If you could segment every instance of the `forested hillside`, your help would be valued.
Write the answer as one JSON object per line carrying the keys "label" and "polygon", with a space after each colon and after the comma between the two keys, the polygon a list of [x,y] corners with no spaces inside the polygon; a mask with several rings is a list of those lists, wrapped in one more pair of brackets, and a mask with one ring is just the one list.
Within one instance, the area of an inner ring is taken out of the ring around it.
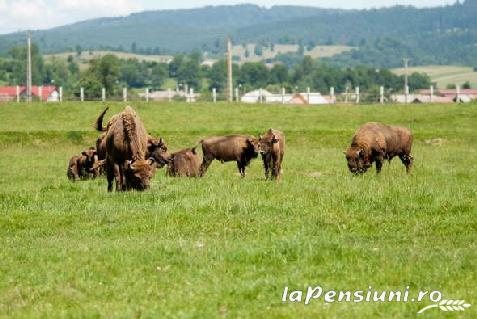
{"label": "forested hillside", "polygon": [[[364,64],[385,67],[399,67],[404,56],[411,58],[414,65],[437,64],[477,65],[477,0],[467,0],[464,4],[422,9],[400,6],[390,8],[367,10],[335,10],[293,6],[276,6],[269,9],[251,5],[205,7],[200,9],[152,11],[133,14],[127,17],[95,19],[49,30],[33,32],[33,38],[43,53],[67,51],[79,46],[85,49],[109,49],[146,54],[166,54],[199,50],[215,56],[225,51],[225,38],[230,35],[237,44],[258,43],[263,46],[278,44],[296,44],[308,48],[318,45],[348,45],[358,49],[326,59],[343,67]],[[10,48],[25,42],[24,32],[0,36],[0,54],[5,56]]]}

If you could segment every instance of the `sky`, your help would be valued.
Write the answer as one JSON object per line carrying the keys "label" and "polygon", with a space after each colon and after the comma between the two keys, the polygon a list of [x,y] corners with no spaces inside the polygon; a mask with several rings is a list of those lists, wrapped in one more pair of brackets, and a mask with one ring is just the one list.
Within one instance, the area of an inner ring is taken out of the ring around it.
{"label": "sky", "polygon": [[134,12],[138,12],[146,10],[194,8],[210,5],[230,5],[244,3],[251,3],[267,7],[275,5],[300,5],[330,8],[376,8],[397,5],[412,5],[420,7],[435,6],[455,3],[455,0],[349,0],[345,1],[327,0],[238,0],[185,0],[175,1],[133,0],[0,0],[0,34],[32,29],[46,29],[79,21],[100,17],[124,16]]}

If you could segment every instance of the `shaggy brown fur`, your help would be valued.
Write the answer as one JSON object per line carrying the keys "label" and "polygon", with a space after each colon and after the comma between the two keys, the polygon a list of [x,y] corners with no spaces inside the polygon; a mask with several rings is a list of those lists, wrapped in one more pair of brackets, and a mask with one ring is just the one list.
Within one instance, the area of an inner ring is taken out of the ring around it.
{"label": "shaggy brown fur", "polygon": [[70,180],[76,181],[82,178],[94,178],[98,176],[95,168],[95,164],[98,160],[95,148],[91,147],[83,152],[80,156],[72,156],[69,161],[67,172],[67,175]]}
{"label": "shaggy brown fur", "polygon": [[203,176],[214,159],[218,160],[222,162],[235,161],[237,162],[237,166],[242,177],[245,177],[245,167],[248,166],[252,158],[258,157],[259,147],[258,139],[252,136],[242,135],[231,135],[229,136],[210,137],[201,141],[203,153],[203,161],[201,166],[200,175]]}
{"label": "shaggy brown fur", "polygon": [[115,176],[115,164],[119,176],[116,185],[116,191],[130,189],[143,190],[150,187],[150,181],[155,171],[155,161],[145,159],[147,148],[147,134],[144,126],[142,122],[131,107],[127,106],[124,111],[116,115],[109,121],[105,138],[106,150],[106,165],[108,184],[108,191],[112,191],[112,182]]}
{"label": "shaggy brown fur", "polygon": [[81,171],[78,164],[79,164],[80,156],[76,156],[76,155],[70,158],[67,170],[67,178],[73,181],[77,181],[81,179],[80,178]]}
{"label": "shaggy brown fur", "polygon": [[379,174],[385,159],[391,161],[395,156],[399,157],[406,168],[407,173],[411,172],[413,161],[411,153],[413,138],[411,131],[407,128],[392,126],[372,122],[364,125],[357,131],[353,137],[350,148],[345,153],[349,169],[352,173],[359,174],[364,173],[371,167],[373,162],[376,162],[376,170]]}
{"label": "shaggy brown fur", "polygon": [[200,172],[201,160],[195,148],[188,148],[171,154],[171,157],[168,166],[167,174],[172,177],[200,177]]}
{"label": "shaggy brown fur", "polygon": [[285,138],[284,134],[280,131],[270,128],[265,134],[264,136],[260,136],[259,139],[261,153],[264,166],[265,174],[266,179],[268,179],[271,171],[271,179],[279,180],[281,175],[281,167],[283,159],[285,148]]}

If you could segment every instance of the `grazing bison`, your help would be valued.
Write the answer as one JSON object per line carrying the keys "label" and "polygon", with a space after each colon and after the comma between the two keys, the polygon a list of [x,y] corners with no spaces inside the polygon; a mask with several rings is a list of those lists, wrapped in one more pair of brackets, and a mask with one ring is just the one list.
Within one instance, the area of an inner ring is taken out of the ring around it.
{"label": "grazing bison", "polygon": [[199,177],[200,175],[201,160],[195,148],[188,148],[171,154],[168,166],[167,174],[172,177]]}
{"label": "grazing bison", "polygon": [[411,131],[407,128],[392,126],[372,122],[364,125],[357,131],[353,137],[351,146],[344,152],[348,165],[349,170],[355,174],[360,174],[364,173],[371,167],[373,162],[376,162],[376,172],[380,173],[384,160],[392,161],[393,157],[398,156],[406,167],[407,174],[411,172],[413,161],[411,154],[411,150],[413,139]]}
{"label": "grazing bison", "polygon": [[252,158],[258,157],[259,147],[258,139],[252,136],[242,135],[231,135],[227,136],[210,137],[199,141],[202,145],[203,155],[203,161],[200,168],[200,176],[203,176],[214,159],[218,160],[222,162],[235,161],[237,162],[237,166],[242,177],[245,177],[245,167],[248,166]]}
{"label": "grazing bison", "polygon": [[285,148],[285,138],[284,134],[280,131],[270,128],[265,135],[259,137],[260,148],[265,172],[266,179],[268,179],[271,171],[271,179],[279,180],[281,173],[281,166],[283,159]]}
{"label": "grazing bison", "polygon": [[124,111],[116,115],[109,121],[105,138],[106,152],[106,167],[108,183],[108,191],[112,191],[112,183],[116,174],[116,190],[120,191],[129,189],[144,190],[150,187],[150,181],[155,172],[155,163],[154,159],[146,159],[147,145],[148,136],[142,122],[131,107],[127,106]]}

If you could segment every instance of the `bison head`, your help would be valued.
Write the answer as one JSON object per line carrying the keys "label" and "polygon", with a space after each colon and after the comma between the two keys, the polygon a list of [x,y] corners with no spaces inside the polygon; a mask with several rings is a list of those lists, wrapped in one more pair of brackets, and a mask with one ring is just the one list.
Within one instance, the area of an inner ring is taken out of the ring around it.
{"label": "bison head", "polygon": [[98,158],[96,150],[93,146],[85,151],[82,152],[82,155],[84,159],[84,163],[85,167],[88,171],[88,172],[92,172],[94,164],[94,163],[98,161]]}
{"label": "bison head", "polygon": [[248,148],[251,152],[254,158],[256,158],[258,155],[260,151],[260,144],[259,139],[251,137],[246,140]]}
{"label": "bison head", "polygon": [[348,167],[351,173],[358,175],[359,174],[365,173],[369,167],[365,157],[365,151],[359,148],[354,147],[350,147],[347,151],[343,152],[345,154],[347,162]]}
{"label": "bison head", "polygon": [[127,165],[128,164],[126,172],[126,179],[128,187],[137,190],[142,191],[150,188],[150,182],[155,173],[156,163],[153,157],[148,160],[144,160],[128,161]]}
{"label": "bison head", "polygon": [[168,164],[171,159],[171,156],[165,143],[162,138],[157,139],[149,138],[148,141],[148,148],[147,157],[152,158],[153,158],[159,168],[161,168],[165,165]]}
{"label": "bison head", "polygon": [[272,153],[274,148],[280,140],[273,134],[270,136],[262,137],[261,135],[259,138],[259,143],[260,151],[263,155],[270,154]]}

